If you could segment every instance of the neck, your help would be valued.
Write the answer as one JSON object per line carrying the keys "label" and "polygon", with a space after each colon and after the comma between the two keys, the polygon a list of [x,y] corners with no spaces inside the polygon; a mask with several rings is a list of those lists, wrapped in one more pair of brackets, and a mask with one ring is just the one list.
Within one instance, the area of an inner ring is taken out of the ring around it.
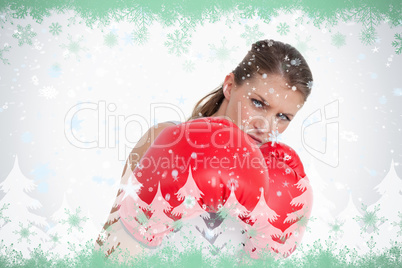
{"label": "neck", "polygon": [[213,117],[226,117],[226,111],[228,103],[228,102],[225,97],[225,99],[222,102],[217,112],[210,116]]}

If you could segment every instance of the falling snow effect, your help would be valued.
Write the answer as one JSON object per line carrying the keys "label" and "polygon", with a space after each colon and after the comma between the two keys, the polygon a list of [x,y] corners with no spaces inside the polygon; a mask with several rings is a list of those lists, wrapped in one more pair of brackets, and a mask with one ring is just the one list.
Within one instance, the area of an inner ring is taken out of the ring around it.
{"label": "falling snow effect", "polygon": [[[346,250],[339,252],[339,254],[327,250],[319,243],[315,244],[315,247],[305,247],[304,249],[303,258],[299,260],[299,259],[293,256],[293,260],[287,260],[288,262],[277,263],[273,262],[269,264],[275,263],[272,266],[276,266],[275,264],[283,264],[296,263],[296,265],[309,265],[313,267],[318,266],[317,264],[322,264],[321,267],[326,264],[324,262],[320,263],[320,259],[325,259],[329,263],[338,263],[341,268],[345,261],[346,256],[352,260],[350,265],[343,265],[343,267],[351,266],[356,267],[368,267],[366,266],[378,267],[380,262],[382,267],[397,267],[397,265],[401,263],[401,244],[394,243],[389,249],[384,250],[381,254],[373,255],[358,255],[357,253],[353,253],[354,249]],[[45,42],[45,38],[46,39],[52,40],[53,44],[59,44],[64,42],[67,47],[69,42],[63,41],[58,43],[53,40],[52,36],[56,37],[57,35],[60,39],[58,40],[67,40],[67,35],[66,33],[70,32],[68,26],[63,24],[63,26],[56,22],[50,24],[42,25],[42,29],[35,26],[33,26],[40,38],[44,37],[43,38],[42,42]],[[54,88],[50,90],[44,90],[44,85],[57,84],[57,89],[61,89],[60,85],[56,83],[46,83],[45,79],[46,73],[52,78],[56,78],[60,77],[61,70],[62,69],[56,66],[48,67],[51,65],[45,65],[41,64],[41,67],[44,72],[45,76],[37,75],[40,79],[42,89],[40,91],[38,86],[33,92],[34,98],[38,93],[37,89],[41,92],[39,94],[42,98],[51,100],[56,98],[58,96],[58,92]],[[129,32],[125,39],[123,39],[126,44],[131,44],[142,45],[149,41],[149,33],[148,28],[151,25],[148,23],[143,24],[140,20],[136,20],[136,24],[142,25],[142,28],[136,25],[136,29],[141,29],[131,33],[132,29],[126,30]],[[373,99],[373,103],[388,106],[394,101],[399,101],[400,99],[398,97],[402,96],[402,90],[399,88],[395,88],[399,85],[396,84],[389,87],[384,88],[384,97],[380,94]],[[0,60],[5,64],[10,64],[9,59],[13,59],[11,56],[14,52],[17,56],[19,47],[17,46],[22,40],[14,36],[12,30],[9,35],[10,39],[14,42],[8,42],[14,46],[5,45],[3,49],[0,49]],[[394,38],[388,41],[384,39],[384,35],[382,33],[379,37],[383,38],[382,43],[380,44],[376,44],[376,46],[382,46],[380,51],[385,53],[387,47],[391,48],[391,53],[396,54],[401,54],[401,34],[395,34],[395,36],[393,32]],[[142,260],[142,264],[146,264],[152,262],[153,264],[157,264],[161,263],[165,265],[170,262],[166,261],[166,256],[172,256],[174,255],[173,251],[161,251],[165,255],[157,255],[152,258],[150,257],[146,260]],[[340,133],[340,137],[343,142],[353,142],[360,141],[356,133],[361,133],[356,129],[350,130],[353,128],[349,128],[350,131],[345,131]],[[34,8],[30,10],[26,7],[20,6],[22,7],[18,7],[13,15],[14,18],[30,18],[30,12],[40,12]],[[182,64],[182,69],[192,73],[194,70],[195,63],[200,64],[201,67],[202,62],[194,59],[190,60],[184,60],[183,57],[179,63]],[[66,47],[65,47],[68,51],[68,55],[79,57],[85,49],[83,46],[87,43],[83,42],[82,43],[76,35],[73,34],[74,39],[69,40],[72,41],[78,41],[78,47],[84,48],[76,54],[72,53],[74,46],[71,41],[71,51]],[[334,37],[339,34],[341,38],[342,35],[338,33],[331,36],[332,37],[327,44],[329,43],[336,47],[344,47],[346,44],[346,36],[343,35],[344,39],[334,40]],[[392,222],[393,229],[399,237],[402,236],[402,216],[398,212],[399,220]],[[218,55],[218,51],[215,52],[210,46],[210,52],[212,52],[215,57],[210,57],[211,60],[219,62],[230,63],[230,54],[229,57],[225,51],[222,55],[228,58],[222,57],[226,60],[220,60]],[[270,17],[264,17],[263,14],[258,14],[251,9],[241,13],[245,16],[251,15],[255,16],[259,16],[258,19],[262,19],[263,21],[267,21],[272,18],[274,18],[274,14],[270,14]],[[6,21],[9,25],[11,21],[10,17],[9,10],[5,10],[7,13],[0,14],[0,23],[1,27],[6,29],[7,25],[6,25]],[[90,264],[94,265],[90,265],[88,264],[95,259],[88,258],[89,255],[88,252],[83,252],[81,255],[81,259],[73,260],[73,262],[77,261],[79,264],[80,260],[84,262],[88,261],[87,265],[82,265],[87,267],[96,266],[96,262]],[[335,221],[331,226],[332,227],[331,234],[337,238],[337,233],[341,234],[343,232],[341,223],[337,224]],[[373,236],[367,242],[363,242],[361,246],[366,246],[374,252],[376,245],[373,239],[379,236]],[[28,234],[28,237],[32,239],[34,236],[34,232],[30,231],[30,227],[23,226],[19,229],[24,235]],[[10,219],[3,215],[8,211],[4,207],[0,209],[0,226],[1,228],[2,220],[10,223]],[[17,135],[17,139],[21,137],[22,142],[32,142],[32,135],[21,133],[23,134]],[[0,104],[0,112],[7,113],[7,106],[12,108],[12,100],[7,100],[11,102],[11,103],[4,102]],[[83,26],[85,22],[85,18],[81,19],[78,19],[80,15],[78,14],[73,17],[70,21],[76,23],[78,27],[78,21]],[[39,85],[39,79],[34,79],[30,80],[31,77],[37,77],[31,73],[28,78],[30,85]],[[181,23],[179,27],[180,31],[184,31],[188,33],[188,28],[186,24],[190,19],[185,22]],[[50,241],[59,244],[60,238],[57,234],[53,235],[50,235]],[[212,21],[216,19],[216,13],[220,11],[215,7],[216,10],[208,13],[208,15]],[[29,45],[29,41],[35,45],[38,41],[34,40],[35,36],[30,37],[28,42],[24,42],[20,45],[23,49],[25,44]],[[105,40],[103,35],[99,33],[99,37],[96,41],[101,45]],[[79,128],[79,124],[84,120],[77,120],[77,116],[72,124]],[[172,265],[179,265],[177,264],[185,261],[175,259],[171,261]],[[183,258],[188,256],[196,258],[200,256],[193,253],[193,256],[191,252],[183,257],[183,253],[181,256]],[[211,266],[214,262],[210,261],[210,262],[204,261],[207,259],[202,259],[199,263],[204,263]],[[174,17],[170,18],[171,25],[177,25],[177,21]],[[69,71],[66,64],[63,63],[63,70],[66,75]],[[232,261],[231,255],[222,263],[228,264]],[[14,253],[10,252],[10,254],[6,254],[7,259],[11,260]],[[360,16],[363,23],[373,21],[372,19],[363,20],[364,16]],[[290,59],[290,65],[298,66],[292,61],[295,59]],[[49,57],[53,55],[48,53],[51,52],[50,49],[45,51]],[[317,19],[308,16],[303,16],[309,20]],[[6,77],[3,74],[2,78],[1,83],[4,83]],[[220,47],[218,38],[215,44],[219,44],[216,47],[218,50]],[[146,217],[143,213],[139,218],[144,217],[144,221],[148,219]],[[374,38],[374,42],[379,43],[379,38]],[[136,263],[138,265],[132,265],[137,267],[146,266]],[[233,20],[232,24],[234,29],[234,27],[237,21]],[[400,26],[401,24],[401,20],[399,20],[399,23],[393,25]],[[359,38],[359,36],[354,34],[353,37],[355,39]],[[66,261],[67,265],[71,263],[71,259]],[[17,76],[16,86],[20,82]],[[376,257],[378,260],[377,265],[374,264]],[[0,245],[0,249],[4,249],[4,245]],[[16,66],[21,70],[25,67]],[[34,255],[40,260],[40,255]],[[276,28],[273,26],[273,32],[275,33]],[[389,23],[393,23],[397,20],[393,20]],[[390,44],[393,39],[392,48],[391,47]],[[226,48],[231,51],[234,48]],[[312,41],[309,44],[311,45],[315,43]],[[28,30],[27,34],[31,34],[32,28],[30,33]],[[396,61],[397,57],[394,57],[394,62]],[[369,227],[368,230],[373,229],[373,227]],[[48,267],[53,263],[50,261]],[[367,55],[366,60],[371,56]],[[263,31],[261,27],[261,31],[265,33],[265,29]],[[347,38],[352,38],[349,34]],[[204,55],[208,53],[208,49],[206,49],[206,53]],[[313,52],[310,56],[315,56]],[[26,66],[24,70],[29,70]],[[241,32],[237,34],[238,38]],[[38,117],[39,119],[39,115],[32,115]],[[17,25],[12,28],[16,29]],[[248,19],[244,18],[244,22]],[[367,27],[369,27],[369,23],[367,23]],[[305,47],[303,43],[301,47]],[[26,241],[22,238],[22,242]],[[175,256],[179,256],[177,252]],[[232,266],[236,266],[235,262]],[[372,37],[370,42],[373,42]],[[380,78],[381,73],[378,73]],[[323,59],[321,56],[321,63]],[[187,97],[186,94],[182,96]],[[170,255],[165,253],[172,253]],[[218,265],[217,265],[217,267],[223,267]],[[328,33],[325,35],[330,36]],[[107,46],[106,41],[104,44]],[[53,21],[49,19],[49,22]],[[104,23],[107,23],[106,19]],[[390,149],[396,149],[391,147]],[[341,230],[338,232],[335,230]],[[1,262],[0,266],[3,266]],[[260,262],[255,264],[261,264]],[[90,47],[89,43],[87,46]],[[24,104],[27,105],[26,101]],[[386,57],[390,55],[389,53]],[[352,39],[349,41],[352,42]],[[134,34],[135,32],[137,36]],[[279,36],[279,32],[277,35]],[[0,44],[2,46],[4,44]],[[51,64],[52,62],[48,63]]]}
{"label": "falling snow effect", "polygon": [[269,136],[268,140],[272,142],[272,146],[275,145],[276,142],[280,141],[281,134],[279,134],[278,130],[272,130],[270,134],[269,132]]}
{"label": "falling snow effect", "polygon": [[298,58],[294,58],[296,59],[293,59],[290,61],[291,65],[295,66],[299,66],[301,64],[301,60]]}
{"label": "falling snow effect", "polygon": [[354,132],[350,131],[342,131],[340,134],[341,139],[343,139],[349,142],[356,142],[358,139],[358,134],[357,136]]}
{"label": "falling snow effect", "polygon": [[55,99],[58,94],[58,91],[53,87],[45,87],[39,90],[39,95],[44,98],[49,100],[50,99]]}
{"label": "falling snow effect", "polygon": [[30,24],[29,24],[25,27],[23,27],[20,25],[17,26],[18,31],[17,29],[15,32],[12,36],[17,39],[18,39],[18,45],[21,46],[24,44],[32,45],[32,38],[36,36],[37,35],[33,30]]}
{"label": "falling snow effect", "polygon": [[307,87],[310,89],[314,88],[313,87],[313,81],[309,81],[307,84]]}

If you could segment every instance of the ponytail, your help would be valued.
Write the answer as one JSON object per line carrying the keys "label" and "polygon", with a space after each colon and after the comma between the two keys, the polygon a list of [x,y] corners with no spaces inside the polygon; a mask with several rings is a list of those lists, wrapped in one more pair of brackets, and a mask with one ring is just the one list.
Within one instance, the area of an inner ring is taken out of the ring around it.
{"label": "ponytail", "polygon": [[[201,99],[198,102],[195,106],[192,113],[191,117],[186,120],[187,121],[198,118],[203,117],[209,117],[216,113],[225,97],[224,98],[223,89],[223,84],[221,84],[221,85]],[[207,101],[206,102],[202,104],[202,103],[205,99]]]}

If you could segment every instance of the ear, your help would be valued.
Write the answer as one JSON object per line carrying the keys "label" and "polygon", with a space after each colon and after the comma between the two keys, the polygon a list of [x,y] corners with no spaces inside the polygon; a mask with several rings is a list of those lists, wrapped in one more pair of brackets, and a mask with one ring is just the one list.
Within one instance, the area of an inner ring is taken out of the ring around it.
{"label": "ear", "polygon": [[227,100],[230,100],[231,95],[232,91],[233,90],[235,86],[234,75],[233,73],[229,73],[225,78],[223,85],[223,91],[224,95]]}

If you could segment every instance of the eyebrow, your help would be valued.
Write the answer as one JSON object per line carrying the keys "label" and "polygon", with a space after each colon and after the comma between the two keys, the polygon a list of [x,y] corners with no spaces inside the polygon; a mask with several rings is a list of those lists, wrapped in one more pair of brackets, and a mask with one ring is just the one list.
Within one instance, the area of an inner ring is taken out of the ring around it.
{"label": "eyebrow", "polygon": [[[266,104],[269,104],[269,102],[265,100],[262,96],[257,93],[253,92],[255,94],[260,97],[262,101]],[[294,117],[294,115],[287,113],[280,113],[288,116]]]}

